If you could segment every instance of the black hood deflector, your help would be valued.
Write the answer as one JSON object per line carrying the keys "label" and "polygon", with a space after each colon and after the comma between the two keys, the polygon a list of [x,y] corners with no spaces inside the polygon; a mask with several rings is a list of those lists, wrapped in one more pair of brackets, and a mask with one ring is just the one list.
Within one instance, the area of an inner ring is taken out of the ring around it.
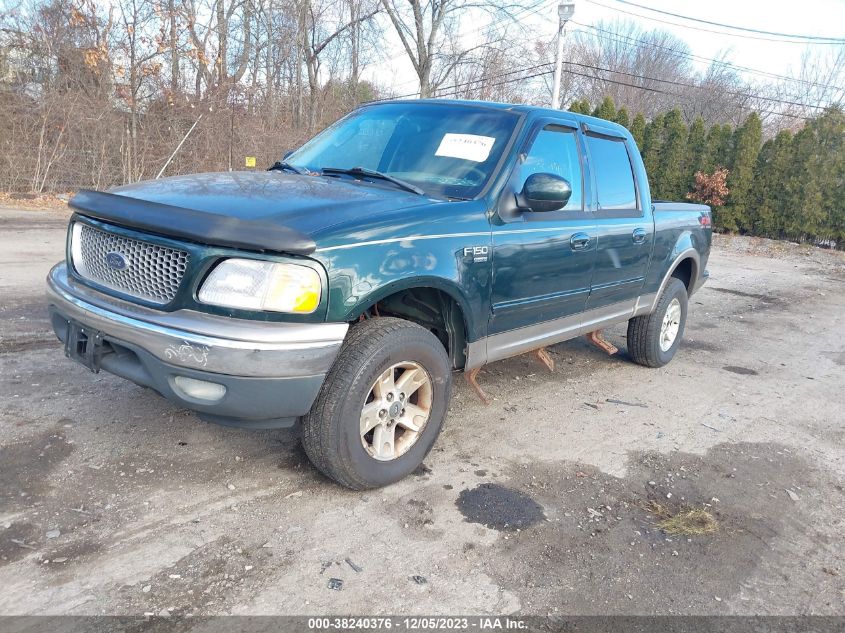
{"label": "black hood deflector", "polygon": [[258,219],[246,219],[176,206],[104,192],[82,189],[69,201],[69,206],[83,215],[107,222],[141,230],[189,240],[204,244],[258,251],[311,255],[316,248],[315,242],[307,235],[273,221]]}

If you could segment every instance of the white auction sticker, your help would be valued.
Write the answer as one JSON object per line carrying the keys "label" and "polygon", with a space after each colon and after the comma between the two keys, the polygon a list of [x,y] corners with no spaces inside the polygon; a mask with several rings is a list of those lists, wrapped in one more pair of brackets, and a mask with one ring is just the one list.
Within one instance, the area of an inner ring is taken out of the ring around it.
{"label": "white auction sticker", "polygon": [[487,159],[495,142],[495,138],[486,136],[467,134],[462,134],[446,133],[443,138],[435,154],[436,156],[440,156],[456,158],[478,162],[482,162]]}

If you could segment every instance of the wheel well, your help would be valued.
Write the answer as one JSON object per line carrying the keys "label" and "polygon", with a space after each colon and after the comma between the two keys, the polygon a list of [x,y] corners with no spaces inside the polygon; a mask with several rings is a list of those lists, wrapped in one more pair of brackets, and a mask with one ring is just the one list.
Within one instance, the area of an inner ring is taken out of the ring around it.
{"label": "wheel well", "polygon": [[673,271],[671,276],[680,280],[685,286],[688,292],[692,291],[694,279],[693,275],[694,273],[695,264],[692,258],[686,258],[679,263],[677,267]]}
{"label": "wheel well", "polygon": [[434,288],[411,288],[396,292],[378,301],[361,314],[362,319],[381,316],[391,316],[405,319],[418,324],[432,332],[442,342],[450,357],[454,369],[462,369],[465,364],[466,326],[463,313],[457,301],[445,292]]}

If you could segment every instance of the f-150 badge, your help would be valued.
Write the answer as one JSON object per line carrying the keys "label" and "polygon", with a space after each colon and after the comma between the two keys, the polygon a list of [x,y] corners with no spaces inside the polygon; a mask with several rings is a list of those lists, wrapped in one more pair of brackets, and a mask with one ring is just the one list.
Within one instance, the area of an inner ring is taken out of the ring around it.
{"label": "f-150 badge", "polygon": [[489,252],[489,246],[473,246],[471,247],[465,247],[463,251],[464,257],[472,257],[474,263],[485,262],[488,260]]}

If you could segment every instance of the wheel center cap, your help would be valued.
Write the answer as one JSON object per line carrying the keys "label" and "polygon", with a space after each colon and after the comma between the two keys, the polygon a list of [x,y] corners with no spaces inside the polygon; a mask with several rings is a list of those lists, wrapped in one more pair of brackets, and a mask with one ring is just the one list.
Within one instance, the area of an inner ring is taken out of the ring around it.
{"label": "wheel center cap", "polygon": [[389,417],[394,418],[398,417],[401,412],[401,404],[397,401],[390,406],[389,411]]}

